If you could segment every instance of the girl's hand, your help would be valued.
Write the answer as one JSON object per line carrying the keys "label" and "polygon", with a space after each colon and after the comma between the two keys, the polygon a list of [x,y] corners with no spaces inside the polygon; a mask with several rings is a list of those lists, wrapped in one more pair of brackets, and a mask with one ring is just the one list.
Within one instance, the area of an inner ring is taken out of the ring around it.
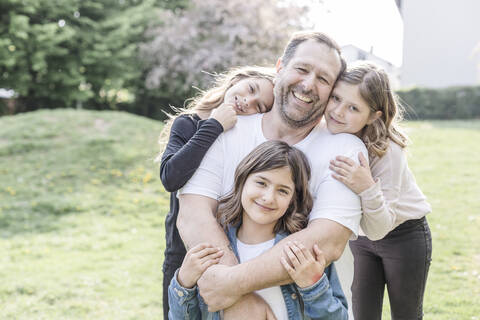
{"label": "girl's hand", "polygon": [[357,194],[359,194],[374,185],[375,181],[373,180],[367,159],[364,156],[362,152],[359,152],[358,157],[360,164],[355,163],[354,161],[346,157],[341,156],[337,156],[335,160],[331,160],[329,168],[336,173],[331,176],[339,181],[343,183],[354,192]]}
{"label": "girl's hand", "polygon": [[282,256],[281,261],[283,266],[290,276],[300,288],[308,287],[316,283],[323,275],[326,264],[326,258],[316,244],[314,245],[313,249],[316,256],[315,259],[310,251],[302,244],[296,241],[293,242],[288,242],[284,248],[284,252],[286,253],[289,262]]}
{"label": "girl's hand", "polygon": [[218,248],[215,248],[211,245],[207,243],[202,243],[190,249],[187,253],[185,257],[178,273],[177,280],[182,287],[189,288],[194,287],[198,280],[206,269],[212,265],[217,264],[224,252]]}
{"label": "girl's hand", "polygon": [[217,120],[222,126],[224,130],[225,131],[226,131],[232,128],[235,124],[237,120],[237,115],[233,106],[233,105],[224,103],[217,108],[212,111],[209,118],[213,118]]}

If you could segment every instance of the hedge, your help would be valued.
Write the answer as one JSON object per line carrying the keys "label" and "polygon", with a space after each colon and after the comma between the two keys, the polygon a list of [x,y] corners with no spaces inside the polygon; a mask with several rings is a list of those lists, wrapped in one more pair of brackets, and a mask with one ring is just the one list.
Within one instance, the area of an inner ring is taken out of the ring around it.
{"label": "hedge", "polygon": [[396,92],[400,98],[406,109],[405,118],[411,120],[436,119],[480,119],[480,86],[451,87],[439,89],[421,88],[414,88],[406,90],[400,90]]}

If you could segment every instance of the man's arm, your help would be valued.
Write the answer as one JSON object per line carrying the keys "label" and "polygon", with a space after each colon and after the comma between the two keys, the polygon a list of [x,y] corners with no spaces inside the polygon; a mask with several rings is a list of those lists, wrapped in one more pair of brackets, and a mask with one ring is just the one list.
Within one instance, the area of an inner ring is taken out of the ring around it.
{"label": "man's arm", "polygon": [[293,282],[281,264],[280,259],[283,255],[283,247],[286,242],[296,240],[302,243],[311,251],[315,242],[324,253],[328,263],[335,261],[340,257],[351,234],[351,230],[334,221],[320,218],[310,222],[307,228],[291,235],[284,239],[267,252],[250,261],[237,265],[229,267],[218,265],[212,266],[203,274],[198,283],[205,301],[213,310],[225,308],[236,301],[235,299],[243,295],[253,291],[268,287],[280,285]]}
{"label": "man's arm", "polygon": [[208,197],[194,194],[183,194],[179,196],[180,207],[177,222],[177,227],[187,250],[192,247],[203,242],[209,243],[216,247],[221,248],[224,252],[221,262],[222,264],[233,265],[238,263],[235,255],[231,249],[229,241],[223,229],[217,222],[214,215],[217,209],[218,201]]}

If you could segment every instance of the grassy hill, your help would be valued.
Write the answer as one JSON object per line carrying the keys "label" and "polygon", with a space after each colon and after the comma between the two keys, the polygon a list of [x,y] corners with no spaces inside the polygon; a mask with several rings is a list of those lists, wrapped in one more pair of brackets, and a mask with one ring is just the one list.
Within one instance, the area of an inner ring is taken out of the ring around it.
{"label": "grassy hill", "polygon": [[[168,207],[168,195],[164,191],[158,178],[158,168],[153,162],[157,149],[156,140],[162,123],[124,113],[65,110],[45,110],[26,114],[0,118],[0,252],[0,319],[161,319],[161,267],[164,246],[163,223]],[[414,143],[410,149],[410,165],[434,209],[429,219],[433,235],[433,258],[425,302],[425,319],[480,319],[480,194],[480,122],[453,122],[420,122],[407,124],[408,131]]]}
{"label": "grassy hill", "polygon": [[168,197],[159,183],[157,166],[152,161],[157,150],[156,141],[162,123],[124,113],[61,110],[36,112],[9,117],[0,118],[0,251],[4,253],[0,258],[0,319],[158,319],[161,312],[161,263],[163,259],[163,220],[168,208]]}

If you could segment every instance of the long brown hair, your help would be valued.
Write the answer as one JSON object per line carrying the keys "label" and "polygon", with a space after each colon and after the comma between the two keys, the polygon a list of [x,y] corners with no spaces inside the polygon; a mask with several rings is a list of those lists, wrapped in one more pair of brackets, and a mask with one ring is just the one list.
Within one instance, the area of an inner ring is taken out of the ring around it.
{"label": "long brown hair", "polygon": [[344,73],[340,76],[339,81],[344,81],[353,85],[358,85],[360,94],[370,108],[372,113],[381,111],[382,115],[377,119],[364,127],[361,133],[361,138],[365,144],[371,157],[375,156],[382,157],[387,151],[390,139],[404,149],[408,141],[408,137],[399,129],[398,124],[402,118],[403,109],[397,97],[391,89],[388,76],[384,70],[371,62],[362,62],[355,63],[348,67]]}
{"label": "long brown hair", "polygon": [[266,79],[272,82],[275,76],[275,72],[274,68],[260,67],[254,65],[230,69],[228,72],[216,75],[213,87],[212,87],[206,91],[200,91],[198,95],[192,99],[187,100],[187,106],[184,108],[174,108],[176,115],[168,114],[169,119],[165,124],[160,134],[158,141],[160,148],[160,152],[155,161],[159,161],[168,141],[172,124],[176,117],[186,114],[194,114],[198,112],[210,112],[221,105],[224,101],[226,91],[241,80],[248,78],[257,78]]}
{"label": "long brown hair", "polygon": [[239,164],[235,172],[235,178],[233,190],[219,201],[219,208],[216,215],[218,221],[225,229],[228,225],[237,226],[242,223],[243,209],[241,202],[241,197],[244,185],[248,177],[254,173],[286,167],[290,169],[295,188],[290,205],[285,213],[277,222],[274,228],[275,233],[286,231],[290,233],[294,233],[306,227],[308,221],[308,217],[313,205],[313,200],[309,190],[308,185],[311,174],[309,162],[303,152],[281,141],[268,141],[259,145],[244,158]]}

